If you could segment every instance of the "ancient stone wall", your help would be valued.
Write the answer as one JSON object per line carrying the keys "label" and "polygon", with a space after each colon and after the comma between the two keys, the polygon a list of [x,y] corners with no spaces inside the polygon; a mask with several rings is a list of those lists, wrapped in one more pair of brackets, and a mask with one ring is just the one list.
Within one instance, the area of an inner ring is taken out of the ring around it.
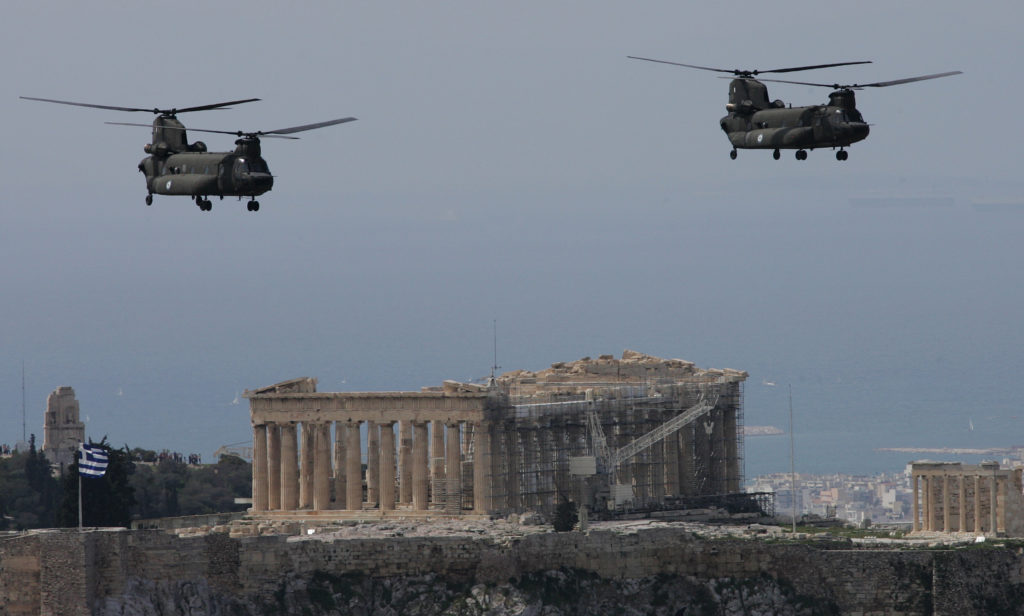
{"label": "ancient stone wall", "polygon": [[598,529],[590,533],[548,533],[503,540],[474,536],[361,539],[273,536],[235,538],[219,533],[181,538],[156,531],[66,531],[20,535],[0,540],[0,612],[5,614],[266,613],[330,613],[344,605],[397,605],[419,592],[418,614],[440,613],[431,607],[447,601],[485,601],[481,596],[494,593],[528,602],[553,601],[584,588],[590,600],[556,613],[583,613],[584,604],[599,610],[592,601],[637,601],[625,589],[646,589],[645,600],[686,607],[710,602],[720,606],[733,595],[787,613],[864,613],[909,614],[1005,613],[1024,598],[1023,557],[1014,549],[908,550],[830,549],[826,546],[733,539],[703,540],[678,527],[628,533]]}

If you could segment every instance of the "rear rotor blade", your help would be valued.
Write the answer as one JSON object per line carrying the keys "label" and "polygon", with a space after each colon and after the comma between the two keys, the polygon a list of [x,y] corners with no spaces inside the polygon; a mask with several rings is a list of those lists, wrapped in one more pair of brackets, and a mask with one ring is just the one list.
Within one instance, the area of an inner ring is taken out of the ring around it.
{"label": "rear rotor blade", "polygon": [[927,75],[907,78],[883,82],[879,82],[864,84],[860,84],[860,87],[885,87],[895,85],[939,78],[960,74],[962,74],[962,71],[951,71],[940,73]]}
{"label": "rear rotor blade", "polygon": [[751,76],[763,73],[779,73],[809,70],[850,65],[871,63],[871,61],[857,61],[814,65],[766,70],[756,70],[724,69],[708,67],[641,57],[627,56],[628,58],[655,62],[704,70],[717,72],[728,73],[738,76]]}
{"label": "rear rotor blade", "polygon": [[261,131],[257,134],[268,136],[283,135],[311,130],[328,126],[354,121],[358,118],[350,117],[338,119],[292,127],[268,131]]}
{"label": "rear rotor blade", "polygon": [[835,89],[860,89],[868,87],[883,87],[939,78],[953,75],[962,74],[962,71],[951,71],[940,73],[907,78],[889,81],[860,84],[841,84],[835,83],[831,84],[785,80],[771,79],[763,79],[763,81],[771,82],[824,87]]}

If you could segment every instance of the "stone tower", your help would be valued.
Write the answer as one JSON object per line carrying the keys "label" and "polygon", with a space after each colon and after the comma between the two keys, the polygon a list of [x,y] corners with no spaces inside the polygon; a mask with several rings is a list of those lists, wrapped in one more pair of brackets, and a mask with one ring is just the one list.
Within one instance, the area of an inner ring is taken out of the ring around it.
{"label": "stone tower", "polygon": [[80,443],[84,441],[85,433],[85,425],[79,420],[79,405],[72,387],[63,386],[58,388],[48,396],[44,422],[44,435],[43,452],[52,465],[62,464],[67,466],[73,463]]}

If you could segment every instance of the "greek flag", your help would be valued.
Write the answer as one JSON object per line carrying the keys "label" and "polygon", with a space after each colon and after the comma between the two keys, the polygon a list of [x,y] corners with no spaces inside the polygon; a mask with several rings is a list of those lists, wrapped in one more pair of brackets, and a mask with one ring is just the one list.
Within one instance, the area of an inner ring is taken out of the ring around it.
{"label": "greek flag", "polygon": [[80,446],[79,469],[79,474],[88,477],[102,477],[105,473],[108,463],[108,456],[105,450],[99,447],[83,443]]}

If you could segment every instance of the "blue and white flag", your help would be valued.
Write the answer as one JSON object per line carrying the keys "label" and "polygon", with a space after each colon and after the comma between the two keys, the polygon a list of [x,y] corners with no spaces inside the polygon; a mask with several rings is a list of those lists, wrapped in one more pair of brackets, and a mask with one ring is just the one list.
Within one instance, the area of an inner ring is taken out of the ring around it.
{"label": "blue and white flag", "polygon": [[83,443],[80,446],[79,469],[79,474],[88,477],[100,477],[104,476],[108,463],[108,456],[105,450],[99,447]]}

